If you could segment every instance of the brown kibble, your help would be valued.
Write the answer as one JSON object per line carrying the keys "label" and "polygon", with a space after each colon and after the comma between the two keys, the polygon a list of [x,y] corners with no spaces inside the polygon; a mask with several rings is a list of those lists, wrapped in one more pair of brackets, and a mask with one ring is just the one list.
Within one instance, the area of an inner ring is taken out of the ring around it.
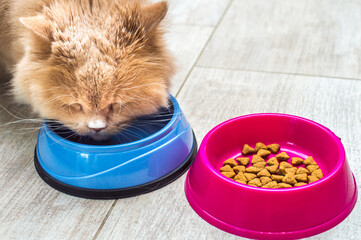
{"label": "brown kibble", "polygon": [[303,174],[298,174],[294,176],[297,181],[300,182],[307,182],[308,178],[307,179],[307,174],[305,173],[301,173]]}
{"label": "brown kibble", "polygon": [[255,149],[254,149],[247,144],[244,144],[242,152],[243,155],[246,155],[256,153]]}
{"label": "brown kibble", "polygon": [[246,180],[248,179],[244,176],[243,172],[239,172],[234,178],[234,180],[248,181]]}
{"label": "brown kibble", "polygon": [[295,175],[295,174],[297,170],[297,168],[295,167],[291,167],[293,168],[285,168],[285,172],[286,174],[291,173],[289,174]]}
{"label": "brown kibble", "polygon": [[220,168],[221,173],[222,172],[234,172],[234,170],[228,165],[226,165]]}
{"label": "brown kibble", "polygon": [[274,181],[278,182],[282,182],[282,180],[284,177],[285,176],[275,175],[271,175],[271,179]]}
{"label": "brown kibble", "polygon": [[260,142],[258,142],[257,144],[256,142],[255,149],[257,152],[261,149],[263,149],[267,150],[267,149],[266,145]]}
{"label": "brown kibble", "polygon": [[304,173],[309,174],[310,172],[306,169],[302,167],[299,167],[296,172],[296,174],[300,174]]}
{"label": "brown kibble", "polygon": [[286,174],[284,178],[282,180],[283,183],[287,183],[293,185],[297,183],[297,182],[293,174],[287,173],[289,174]]}
{"label": "brown kibble", "polygon": [[267,148],[270,152],[274,154],[278,152],[280,148],[280,145],[278,144],[271,144],[267,146]]}
{"label": "brown kibble", "polygon": [[271,177],[271,175],[266,169],[262,169],[257,175],[259,177]]}
{"label": "brown kibble", "polygon": [[280,164],[280,168],[284,168],[282,169],[289,168],[293,168],[293,166],[287,162],[281,162]]}
{"label": "brown kibble", "polygon": [[316,177],[320,179],[323,178],[323,174],[321,169],[316,169],[318,170],[314,170],[311,175]]}
{"label": "brown kibble", "polygon": [[263,158],[267,157],[272,153],[269,151],[264,149],[260,149],[257,153],[257,155]]}
{"label": "brown kibble", "polygon": [[304,163],[306,166],[311,165],[317,165],[317,164],[314,160],[312,156],[307,157],[304,161]]}
{"label": "brown kibble", "polygon": [[266,160],[266,164],[270,166],[275,165],[279,165],[278,161],[276,157],[274,157],[270,158],[267,162]]}
{"label": "brown kibble", "polygon": [[236,174],[233,172],[221,172],[221,174],[229,178],[233,178]]}
{"label": "brown kibble", "polygon": [[272,174],[277,172],[278,166],[279,165],[273,165],[271,166],[267,166],[266,168],[271,174],[272,172]]}
{"label": "brown kibble", "polygon": [[303,163],[303,159],[298,157],[293,157],[292,160],[292,164],[297,165],[302,164]]}
{"label": "brown kibble", "polygon": [[232,167],[237,166],[238,165],[236,161],[232,158],[230,158],[225,161],[223,163],[224,167],[226,165],[228,165]]}
{"label": "brown kibble", "polygon": [[262,183],[261,183],[259,178],[256,178],[248,182],[248,185],[252,186],[261,187],[262,185]]}
{"label": "brown kibble", "polygon": [[236,158],[236,162],[237,160],[241,165],[246,166],[249,164],[250,160],[250,158]]}
{"label": "brown kibble", "polygon": [[237,166],[233,167],[233,169],[235,173],[242,172],[244,173],[245,171],[245,166]]}
{"label": "brown kibble", "polygon": [[286,154],[288,153],[282,152],[280,154],[276,155],[276,158],[281,161],[287,161],[289,158],[290,157]]}
{"label": "brown kibble", "polygon": [[320,180],[315,176],[310,175],[312,176],[308,176],[308,182],[311,183],[316,182],[314,181]]}
{"label": "brown kibble", "polygon": [[257,173],[261,171],[262,169],[251,166],[251,167],[246,168],[246,172],[249,173]]}
{"label": "brown kibble", "polygon": [[253,155],[251,163],[254,164],[260,162],[265,162],[265,160],[261,157],[257,155]]}
{"label": "brown kibble", "polygon": [[263,169],[265,167],[266,163],[264,162],[259,162],[252,165],[254,166],[254,167]]}
{"label": "brown kibble", "polygon": [[307,171],[308,169],[311,174],[316,170],[319,169],[318,165],[309,165],[305,168],[307,168]]}
{"label": "brown kibble", "polygon": [[267,184],[262,186],[262,188],[278,188],[278,185],[276,181],[274,181],[267,183]]}
{"label": "brown kibble", "polygon": [[235,180],[235,181],[240,183],[248,185],[247,184],[247,182],[245,181],[239,180]]}
{"label": "brown kibble", "polygon": [[288,168],[293,168],[293,166],[287,162],[281,162],[279,168],[278,173],[284,175],[286,175],[286,173],[285,169]]}
{"label": "brown kibble", "polygon": [[291,188],[292,186],[292,185],[285,183],[278,183],[278,188]]}
{"label": "brown kibble", "polygon": [[260,182],[261,180],[262,185],[264,185],[270,182],[272,182],[271,178],[269,177],[260,177]]}
{"label": "brown kibble", "polygon": [[299,182],[295,184],[294,187],[297,187],[307,185],[307,183],[303,182]]}
{"label": "brown kibble", "polygon": [[250,173],[245,173],[244,176],[246,177],[247,181],[250,181],[257,177],[256,174]]}
{"label": "brown kibble", "polygon": [[[288,188],[304,186],[314,182],[324,177],[323,172],[322,171],[314,160],[312,156],[310,156],[305,159],[298,157],[292,157],[291,160],[286,152],[280,152],[280,144],[271,144],[267,146],[261,142],[257,142],[254,149],[247,144],[244,144],[242,151],[243,155],[255,154],[251,157],[246,157],[230,158],[223,162],[223,166],[220,168],[221,174],[239,183],[257,187],[268,188]],[[272,154],[280,153],[275,156],[265,161],[265,159]],[[300,165],[305,163],[305,167],[296,167]],[[290,159],[290,164],[288,161]],[[249,164],[250,166],[246,168]]]}

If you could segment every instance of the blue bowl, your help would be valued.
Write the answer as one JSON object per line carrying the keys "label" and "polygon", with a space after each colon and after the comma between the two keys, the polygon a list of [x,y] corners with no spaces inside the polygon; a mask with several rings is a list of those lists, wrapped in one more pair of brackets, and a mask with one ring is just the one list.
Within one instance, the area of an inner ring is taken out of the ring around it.
{"label": "blue bowl", "polygon": [[34,160],[36,169],[43,180],[51,186],[65,193],[81,197],[100,199],[110,199],[134,196],[155,190],[168,184],[182,175],[190,166],[194,159],[197,149],[197,143],[191,128],[174,97],[169,96],[170,107],[161,109],[156,114],[139,118],[120,134],[113,136],[105,142],[97,142],[89,138],[76,136],[73,132],[61,125],[48,120],[44,122],[38,136]]}

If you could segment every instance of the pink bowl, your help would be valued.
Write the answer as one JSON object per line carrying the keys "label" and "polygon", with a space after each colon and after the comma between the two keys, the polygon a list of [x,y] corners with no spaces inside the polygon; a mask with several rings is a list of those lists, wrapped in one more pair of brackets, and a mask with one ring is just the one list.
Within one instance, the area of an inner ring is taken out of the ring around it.
{"label": "pink bowl", "polygon": [[[354,207],[357,199],[357,188],[355,180],[347,162],[344,148],[339,138],[330,130],[315,122],[296,116],[281,114],[254,114],[235,118],[222,123],[211,130],[203,140],[194,163],[187,175],[185,186],[186,197],[194,210],[205,220],[216,227],[230,233],[245,237],[257,239],[295,239],[312,236],[327,230],[337,225],[347,217]],[[231,157],[241,156],[242,146],[247,143],[252,146],[259,141],[266,144],[277,143],[281,144],[281,151],[287,152],[290,158],[296,156],[304,158],[312,155],[324,173],[324,178],[306,186],[284,189],[266,189],[249,186],[236,182],[221,175],[219,169],[224,161]]]}

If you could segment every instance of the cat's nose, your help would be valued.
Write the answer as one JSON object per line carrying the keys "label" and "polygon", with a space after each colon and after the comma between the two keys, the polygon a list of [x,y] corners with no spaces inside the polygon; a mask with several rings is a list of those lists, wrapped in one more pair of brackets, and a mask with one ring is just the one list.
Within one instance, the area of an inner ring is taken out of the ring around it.
{"label": "cat's nose", "polygon": [[99,119],[95,119],[97,120],[92,120],[88,122],[88,128],[95,131],[95,132],[99,132],[107,128],[107,123]]}
{"label": "cat's nose", "polygon": [[99,132],[105,129],[106,129],[106,127],[104,128],[88,128],[90,129],[96,131],[94,132]]}

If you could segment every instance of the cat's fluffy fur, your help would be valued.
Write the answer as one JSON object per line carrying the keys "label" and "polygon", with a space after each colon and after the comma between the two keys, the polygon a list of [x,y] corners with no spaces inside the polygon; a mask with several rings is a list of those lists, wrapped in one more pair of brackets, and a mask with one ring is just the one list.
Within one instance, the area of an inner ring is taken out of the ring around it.
{"label": "cat's fluffy fur", "polygon": [[[18,101],[29,104],[41,117],[58,120],[80,134],[109,134],[117,132],[134,117],[155,112],[159,106],[167,106],[169,80],[173,73],[173,64],[163,42],[163,33],[160,25],[167,11],[167,2],[151,4],[140,0],[0,0],[0,66],[13,74],[12,87],[14,95]],[[107,123],[107,128],[98,133],[88,128],[88,122],[99,120]]]}

